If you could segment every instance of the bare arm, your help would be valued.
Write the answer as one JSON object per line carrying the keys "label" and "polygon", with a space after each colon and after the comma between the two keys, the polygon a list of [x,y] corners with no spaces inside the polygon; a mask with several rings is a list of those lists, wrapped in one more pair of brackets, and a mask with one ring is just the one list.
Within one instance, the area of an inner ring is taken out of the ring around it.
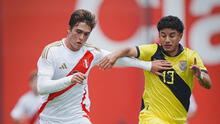
{"label": "bare arm", "polygon": [[117,58],[118,60],[118,58],[127,56],[128,57],[137,57],[138,55],[137,49],[134,47],[126,47],[124,48],[123,48],[119,50],[114,52],[113,54],[116,60]]}
{"label": "bare arm", "polygon": [[127,47],[122,49],[121,49],[117,51],[110,53],[103,58],[99,63],[99,66],[101,70],[103,70],[107,69],[112,68],[112,67],[116,62],[119,58],[124,57],[133,57],[135,56],[135,52],[136,52],[135,48]]}
{"label": "bare arm", "polygon": [[[101,60],[99,64],[100,68],[101,69],[103,70],[111,68],[115,63],[117,60],[118,59],[122,57],[137,57],[138,55],[137,49],[133,47],[128,47],[121,49],[110,54],[105,57]],[[171,65],[172,67],[171,63],[170,63],[165,60],[155,60],[157,61],[152,61],[152,63],[150,71],[158,75],[163,75],[157,71],[161,70],[165,70],[170,69]]]}
{"label": "bare arm", "polygon": [[201,76],[199,77],[198,78],[200,85],[207,89],[210,89],[212,86],[211,80],[208,74],[204,72],[201,72]]}
{"label": "bare arm", "polygon": [[200,68],[197,64],[196,58],[194,58],[194,65],[193,63],[190,67],[191,71],[194,75],[196,78],[197,76],[200,85],[207,89],[210,89],[212,86],[212,82],[208,74],[204,72],[202,72]]}

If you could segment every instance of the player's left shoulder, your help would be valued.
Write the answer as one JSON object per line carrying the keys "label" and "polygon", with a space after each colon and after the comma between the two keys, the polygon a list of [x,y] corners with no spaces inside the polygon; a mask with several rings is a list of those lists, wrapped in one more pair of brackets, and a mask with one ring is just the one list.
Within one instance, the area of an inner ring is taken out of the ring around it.
{"label": "player's left shoulder", "polygon": [[102,50],[94,45],[90,44],[86,44],[85,46],[84,44],[84,49],[93,53],[93,54],[97,54],[101,53]]}
{"label": "player's left shoulder", "polygon": [[198,53],[194,50],[186,47],[184,47],[184,52],[188,54],[189,55],[193,55]]}

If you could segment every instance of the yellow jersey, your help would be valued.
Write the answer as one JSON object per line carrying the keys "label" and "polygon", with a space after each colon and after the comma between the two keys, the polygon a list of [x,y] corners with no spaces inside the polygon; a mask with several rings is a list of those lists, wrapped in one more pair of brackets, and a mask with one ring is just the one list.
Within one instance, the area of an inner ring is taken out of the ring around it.
{"label": "yellow jersey", "polygon": [[182,47],[182,45],[179,45],[179,50],[176,56],[172,57],[168,56],[161,46],[157,44],[153,44],[149,45],[143,45],[137,47],[138,55],[138,59],[146,61],[161,60],[165,60],[169,61],[173,65],[172,68],[173,69],[161,71],[164,76],[158,76],[148,71],[144,71],[145,81],[145,88],[143,96],[144,108],[139,115],[139,124],[185,124],[187,117],[187,112],[189,108],[189,100],[191,95],[191,91],[194,85],[194,77],[190,70],[190,65],[194,63],[194,58],[197,58],[197,63],[204,72],[208,72],[207,71],[200,58],[198,54],[194,51],[187,48]]}

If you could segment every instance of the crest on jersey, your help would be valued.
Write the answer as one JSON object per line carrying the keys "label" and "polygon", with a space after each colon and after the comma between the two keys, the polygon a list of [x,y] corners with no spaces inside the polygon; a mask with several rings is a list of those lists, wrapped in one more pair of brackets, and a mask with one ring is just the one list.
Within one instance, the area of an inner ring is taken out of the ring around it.
{"label": "crest on jersey", "polygon": [[179,67],[182,72],[186,70],[187,68],[187,61],[183,60],[181,61],[179,61]]}

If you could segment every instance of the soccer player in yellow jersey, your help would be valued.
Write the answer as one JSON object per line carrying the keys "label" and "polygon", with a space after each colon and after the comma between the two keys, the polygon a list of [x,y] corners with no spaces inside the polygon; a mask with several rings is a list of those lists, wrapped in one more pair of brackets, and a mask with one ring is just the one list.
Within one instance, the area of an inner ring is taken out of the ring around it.
{"label": "soccer player in yellow jersey", "polygon": [[103,59],[100,62],[101,69],[111,68],[118,58],[124,56],[135,57],[141,60],[148,61],[161,60],[165,60],[172,63],[172,68],[168,70],[162,70],[156,73],[154,70],[148,71],[144,71],[145,79],[145,88],[143,96],[143,100],[144,106],[142,110],[139,115],[139,124],[185,124],[187,117],[187,112],[189,108],[189,102],[192,91],[194,84],[194,76],[198,79],[200,85],[205,88],[210,89],[212,85],[208,72],[203,63],[197,52],[184,47],[179,43],[183,35],[184,26],[182,22],[178,17],[172,16],[165,16],[158,22],[157,27],[159,34],[159,43],[155,44],[143,45],[135,47],[129,47],[118,50],[107,56]]}

